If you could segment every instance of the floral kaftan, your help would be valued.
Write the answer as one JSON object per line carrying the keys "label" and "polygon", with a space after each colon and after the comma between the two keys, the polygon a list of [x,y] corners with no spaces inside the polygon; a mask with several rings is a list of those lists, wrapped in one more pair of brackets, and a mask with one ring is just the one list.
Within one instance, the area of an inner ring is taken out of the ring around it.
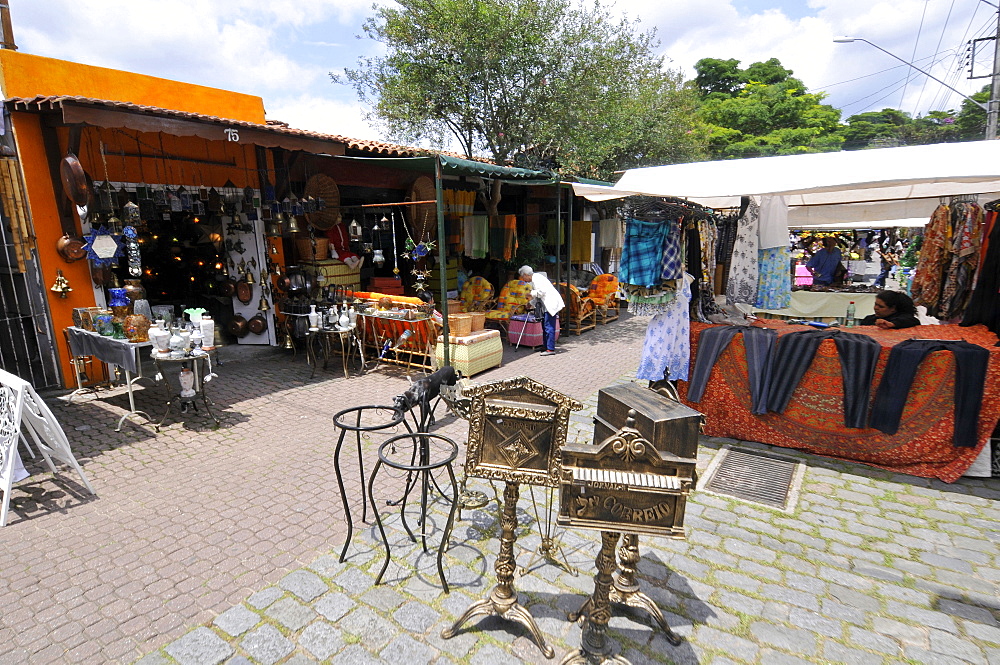
{"label": "floral kaftan", "polygon": [[756,301],[758,282],[758,240],[759,206],[751,199],[745,214],[739,219],[737,237],[733,251],[730,272],[726,290],[726,299],[728,304],[743,303],[754,305]]}
{"label": "floral kaftan", "polygon": [[663,379],[666,371],[670,380],[687,380],[690,362],[690,330],[689,307],[692,293],[690,286],[694,280],[691,275],[685,274],[674,300],[670,302],[665,311],[654,316],[649,324],[636,377],[641,380],[658,381]]}

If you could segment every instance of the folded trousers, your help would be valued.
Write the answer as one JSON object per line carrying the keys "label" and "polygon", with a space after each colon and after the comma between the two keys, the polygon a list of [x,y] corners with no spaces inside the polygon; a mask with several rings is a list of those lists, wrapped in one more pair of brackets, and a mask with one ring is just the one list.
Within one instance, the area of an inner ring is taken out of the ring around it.
{"label": "folded trousers", "polygon": [[956,368],[954,386],[954,445],[958,447],[976,447],[978,425],[990,352],[982,347],[960,340],[905,340],[893,347],[890,353],[882,379],[877,390],[871,417],[871,427],[891,435],[898,431],[902,412],[919,365],[930,352],[947,349],[953,353]]}
{"label": "folded trousers", "polygon": [[800,381],[813,360],[819,344],[826,339],[834,339],[840,360],[844,391],[843,403],[845,426],[852,428],[864,428],[866,424],[871,385],[881,346],[877,341],[866,335],[826,329],[798,331],[782,336],[778,341],[767,404],[770,411],[783,413]]}
{"label": "folded trousers", "polygon": [[758,415],[766,413],[769,378],[771,370],[771,359],[777,333],[771,329],[748,326],[722,326],[703,329],[699,336],[696,358],[688,389],[688,399],[692,402],[699,402],[703,396],[711,371],[719,356],[736,334],[743,333],[753,413]]}

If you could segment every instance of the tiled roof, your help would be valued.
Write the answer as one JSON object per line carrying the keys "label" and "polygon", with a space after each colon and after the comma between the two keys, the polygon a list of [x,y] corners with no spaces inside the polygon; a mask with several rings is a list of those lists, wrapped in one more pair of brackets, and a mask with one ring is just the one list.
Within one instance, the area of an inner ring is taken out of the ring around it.
{"label": "tiled roof", "polygon": [[[287,123],[276,121],[269,121],[263,125],[256,123],[229,119],[195,113],[117,101],[112,101],[76,96],[44,96],[40,95],[33,98],[11,98],[4,101],[16,110],[45,110],[61,108],[63,104],[72,104],[106,108],[110,110],[135,112],[155,116],[188,120],[242,127],[288,135],[304,137],[343,144],[349,149],[380,155],[396,157],[407,157],[430,153],[431,151],[378,141],[357,139],[288,127]],[[440,153],[457,157],[464,157],[453,153]]]}

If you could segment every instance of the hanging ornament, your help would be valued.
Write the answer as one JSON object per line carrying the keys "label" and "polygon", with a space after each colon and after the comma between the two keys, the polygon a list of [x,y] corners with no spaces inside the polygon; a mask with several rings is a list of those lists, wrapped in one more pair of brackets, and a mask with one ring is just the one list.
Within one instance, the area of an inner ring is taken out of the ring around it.
{"label": "hanging ornament", "polygon": [[135,203],[129,200],[123,207],[123,216],[126,223],[132,225],[140,222],[141,220],[140,207]]}
{"label": "hanging ornament", "polygon": [[107,227],[101,226],[92,229],[85,238],[87,242],[86,249],[88,259],[92,261],[93,265],[98,268],[109,266],[116,262],[122,253],[122,247],[119,238],[111,233]]}
{"label": "hanging ornament", "polygon": [[49,289],[52,291],[59,294],[59,297],[64,299],[68,297],[69,292],[73,290],[70,286],[61,269],[57,270],[57,276],[53,286]]}
{"label": "hanging ornament", "polygon": [[393,252],[394,264],[393,273],[396,279],[401,279],[398,264],[398,260],[399,254],[397,248],[396,233],[395,214],[393,210],[392,215],[392,220],[391,224],[392,228]]}
{"label": "hanging ornament", "polygon": [[138,242],[136,229],[130,225],[123,229],[124,244],[128,261],[128,268],[129,274],[133,277],[138,277],[142,274],[140,248]]}

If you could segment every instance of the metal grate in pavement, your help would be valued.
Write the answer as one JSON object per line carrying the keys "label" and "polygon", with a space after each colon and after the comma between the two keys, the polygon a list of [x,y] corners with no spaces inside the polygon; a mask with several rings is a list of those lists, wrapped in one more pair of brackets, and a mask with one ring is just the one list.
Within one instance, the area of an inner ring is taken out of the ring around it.
{"label": "metal grate in pavement", "polygon": [[738,450],[725,446],[717,455],[702,488],[707,491],[788,511],[798,485],[800,462],[753,451]]}

